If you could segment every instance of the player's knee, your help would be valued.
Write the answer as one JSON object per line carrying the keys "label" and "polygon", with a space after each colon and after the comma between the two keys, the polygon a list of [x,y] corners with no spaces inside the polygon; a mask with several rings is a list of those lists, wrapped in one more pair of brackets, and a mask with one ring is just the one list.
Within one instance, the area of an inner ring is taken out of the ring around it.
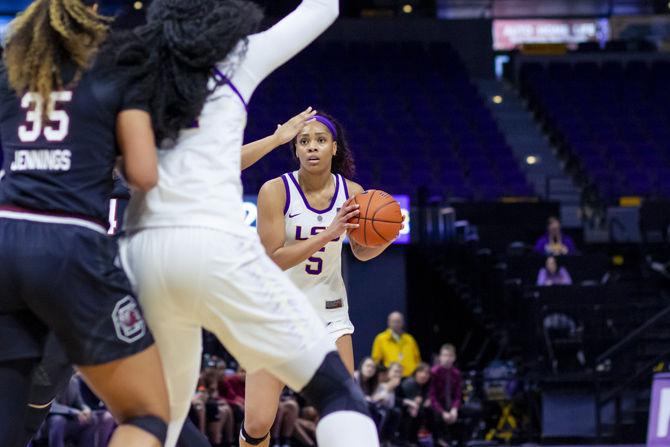
{"label": "player's knee", "polygon": [[301,394],[316,407],[322,417],[337,411],[354,411],[369,416],[367,404],[361,390],[350,375],[336,352],[331,352],[327,356],[307,386],[302,390]]}
{"label": "player's knee", "polygon": [[258,432],[249,432],[247,428],[247,424],[246,420],[242,425],[240,433],[240,439],[249,445],[253,446],[257,446],[263,443],[269,436],[269,431],[270,427],[267,427],[264,433]]}
{"label": "player's knee", "polygon": [[246,433],[249,437],[258,439],[263,438],[268,434],[275,420],[275,414],[271,414],[265,411],[265,414],[249,415],[245,416],[243,427]]}
{"label": "player's knee", "polygon": [[168,424],[167,420],[158,416],[147,415],[145,416],[140,416],[130,417],[122,420],[122,425],[127,425],[135,427],[153,436],[159,441],[161,446],[164,446],[167,436]]}

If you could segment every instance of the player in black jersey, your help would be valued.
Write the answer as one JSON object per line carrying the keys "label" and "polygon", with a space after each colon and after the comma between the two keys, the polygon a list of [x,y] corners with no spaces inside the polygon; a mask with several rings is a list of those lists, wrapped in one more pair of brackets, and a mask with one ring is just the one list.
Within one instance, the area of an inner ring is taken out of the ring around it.
{"label": "player in black jersey", "polygon": [[[66,354],[54,336],[50,334],[47,339],[40,363],[33,371],[27,407],[23,423],[24,431],[14,445],[9,447],[26,447],[37,433],[49,414],[53,403],[57,395],[66,388],[74,372]],[[109,202],[109,227],[108,234],[116,240],[123,234],[123,217],[131,192],[120,175],[115,170],[114,175],[114,186],[111,198]],[[187,420],[183,428],[177,444],[178,447],[212,447],[208,440],[191,421]]]}
{"label": "player in black jersey", "polygon": [[0,75],[0,135],[2,142],[4,175],[0,183],[0,373],[0,446],[11,446],[23,427],[12,422],[26,405],[30,373],[42,355],[46,334],[52,330],[72,363],[76,365],[121,424],[110,442],[111,447],[162,446],[169,412],[160,359],[128,281],[118,261],[116,242],[107,236],[107,200],[112,192],[112,169],[121,155],[126,177],[134,188],[145,192],[157,182],[157,163],[151,121],[140,92],[121,68],[112,70],[94,62],[94,54],[107,32],[107,20],[97,14],[97,6],[90,0],[36,0],[13,22],[8,33]]}

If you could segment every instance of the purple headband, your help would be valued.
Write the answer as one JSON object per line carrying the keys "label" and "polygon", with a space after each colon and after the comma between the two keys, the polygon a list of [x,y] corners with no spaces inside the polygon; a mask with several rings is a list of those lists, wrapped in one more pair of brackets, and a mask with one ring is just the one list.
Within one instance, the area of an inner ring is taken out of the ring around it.
{"label": "purple headband", "polygon": [[337,140],[338,136],[336,127],[334,123],[332,121],[325,117],[320,115],[315,115],[313,119],[321,123],[326,126],[333,137],[334,140]]}

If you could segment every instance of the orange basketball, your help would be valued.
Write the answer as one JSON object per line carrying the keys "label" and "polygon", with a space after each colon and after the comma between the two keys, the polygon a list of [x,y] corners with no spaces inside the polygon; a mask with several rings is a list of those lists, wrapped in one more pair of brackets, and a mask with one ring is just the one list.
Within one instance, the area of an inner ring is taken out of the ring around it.
{"label": "orange basketball", "polygon": [[392,241],[398,236],[402,225],[403,219],[399,203],[388,193],[378,190],[369,190],[361,193],[354,197],[354,202],[360,205],[360,215],[350,219],[348,223],[359,224],[359,228],[354,229],[349,232],[349,237],[363,246],[372,247],[380,246]]}

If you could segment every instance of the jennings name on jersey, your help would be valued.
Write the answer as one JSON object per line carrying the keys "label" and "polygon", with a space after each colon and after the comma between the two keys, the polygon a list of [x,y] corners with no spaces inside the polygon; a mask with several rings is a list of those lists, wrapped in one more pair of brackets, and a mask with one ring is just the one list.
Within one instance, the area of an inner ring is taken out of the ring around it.
{"label": "jennings name on jersey", "polygon": [[[346,290],[341,271],[342,267],[341,256],[343,236],[330,242],[306,261],[287,270],[287,274],[300,290],[304,292],[319,315],[325,323],[348,318],[348,304]],[[323,210],[316,210],[310,206],[299,184],[297,171],[281,176],[286,192],[285,223],[286,239],[285,246],[290,246],[319,233],[328,227],[348,198],[346,180],[340,175],[333,175],[335,186],[335,192],[329,207]]]}
{"label": "jennings name on jersey", "polygon": [[[119,154],[116,138],[116,117],[123,110],[136,109],[147,110],[140,85],[134,85],[126,75],[118,70],[113,71],[97,65],[82,75],[76,84],[59,91],[53,91],[47,99],[32,91],[17,95],[9,85],[7,70],[0,61],[0,130],[3,154],[0,175],[0,207],[10,207],[39,212],[71,215],[95,221],[104,226],[108,219],[108,201],[113,190],[112,170]],[[73,64],[65,63],[61,71],[65,86],[78,77]]]}

